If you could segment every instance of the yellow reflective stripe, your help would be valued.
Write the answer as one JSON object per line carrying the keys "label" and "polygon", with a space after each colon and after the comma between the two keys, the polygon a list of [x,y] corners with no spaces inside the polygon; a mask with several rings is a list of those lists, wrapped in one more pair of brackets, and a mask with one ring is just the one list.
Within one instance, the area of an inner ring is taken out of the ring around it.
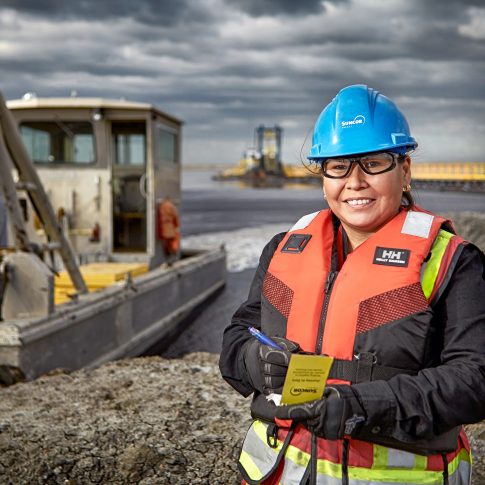
{"label": "yellow reflective stripe", "polygon": [[341,464],[334,463],[327,460],[319,459],[317,462],[317,473],[322,474],[336,478],[342,478],[342,468]]}
{"label": "yellow reflective stripe", "polygon": [[306,468],[310,460],[311,455],[305,452],[294,446],[289,445],[287,449],[285,454],[285,458],[290,460],[297,465]]}
{"label": "yellow reflective stripe", "polygon": [[453,235],[453,234],[444,230],[440,230],[432,246],[430,259],[425,263],[426,265],[424,272],[422,276],[421,283],[424,295],[428,300],[432,293],[444,253],[449,242]]}
{"label": "yellow reflective stripe", "polygon": [[388,448],[375,444],[373,446],[373,463],[372,468],[381,469],[386,469],[388,464]]}
{"label": "yellow reflective stripe", "polygon": [[379,482],[424,485],[442,485],[443,481],[443,474],[442,472],[407,469],[400,469],[396,468],[385,470],[372,469],[357,467],[348,467],[348,473],[349,479],[367,481],[364,483]]}
{"label": "yellow reflective stripe", "polygon": [[263,473],[259,469],[253,461],[249,454],[242,450],[240,455],[239,460],[247,474],[254,480],[259,480],[263,477]]}
{"label": "yellow reflective stripe", "polygon": [[[289,459],[299,466],[306,466],[310,460],[310,454],[307,453],[292,445],[289,445],[285,453],[285,458]],[[259,421],[254,422],[254,430],[260,439],[266,444],[266,425]],[[277,447],[274,449],[276,453],[282,449],[283,442],[277,439]]]}
{"label": "yellow reflective stripe", "polygon": [[415,454],[415,462],[414,469],[421,470],[426,470],[427,466],[427,457],[423,455],[421,455]]}
{"label": "yellow reflective stripe", "polygon": [[471,464],[471,455],[465,450],[467,449],[461,449],[459,453],[457,455],[448,465],[448,469],[449,475],[453,474],[458,468],[460,462],[463,461],[467,462],[467,463]]}

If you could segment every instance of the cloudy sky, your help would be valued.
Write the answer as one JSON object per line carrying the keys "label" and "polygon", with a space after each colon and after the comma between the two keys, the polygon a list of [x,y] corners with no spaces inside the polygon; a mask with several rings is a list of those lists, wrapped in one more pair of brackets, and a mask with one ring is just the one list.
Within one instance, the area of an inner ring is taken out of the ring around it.
{"label": "cloudy sky", "polygon": [[254,126],[280,124],[284,129],[283,158],[286,163],[297,163],[304,140],[321,110],[343,86],[363,82],[392,98],[403,110],[420,145],[416,154],[416,160],[485,160],[485,4],[483,0],[83,0],[72,2],[61,0],[1,0],[0,5],[0,89],[8,99],[18,98],[30,90],[41,96],[65,96],[75,89],[80,96],[99,96],[149,102],[185,121],[183,158],[185,163],[235,163],[243,150],[252,144]]}

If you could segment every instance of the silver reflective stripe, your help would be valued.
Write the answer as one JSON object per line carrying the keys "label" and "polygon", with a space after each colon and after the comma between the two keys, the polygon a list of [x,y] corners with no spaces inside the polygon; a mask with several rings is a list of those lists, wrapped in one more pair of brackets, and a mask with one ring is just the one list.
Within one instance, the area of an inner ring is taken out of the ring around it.
{"label": "silver reflective stripe", "polygon": [[303,229],[308,226],[319,213],[319,211],[312,213],[304,216],[298,220],[295,224],[289,231],[289,232],[301,229]]}
{"label": "silver reflective stripe", "polygon": [[405,221],[402,228],[401,233],[426,238],[428,237],[432,224],[434,217],[433,215],[425,213],[413,211],[408,211]]}
{"label": "silver reflective stripe", "polygon": [[300,485],[301,481],[306,470],[306,468],[298,465],[286,457],[285,456],[284,467],[279,483],[281,485]]}
{"label": "silver reflective stripe", "polygon": [[459,462],[457,470],[453,474],[449,476],[449,485],[471,485],[471,464],[463,460]]}
{"label": "silver reflective stripe", "polygon": [[413,469],[415,465],[415,454],[408,452],[395,449],[391,448],[388,448],[388,468],[404,468]]}
{"label": "silver reflective stripe", "polygon": [[[256,422],[253,423],[247,433],[241,450],[246,453],[259,470],[263,476],[270,472],[276,461],[278,456],[278,451],[268,446],[261,439],[257,434],[254,428]],[[245,467],[247,474],[251,476],[251,472]],[[240,459],[241,464],[244,466],[244,460]],[[260,477],[254,477],[254,479],[258,479]]]}
{"label": "silver reflective stripe", "polygon": [[342,483],[342,479],[340,478],[333,477],[328,475],[318,474],[317,477],[317,482],[316,480],[317,485],[341,485]]}
{"label": "silver reflective stripe", "polygon": [[[405,482],[398,480],[390,482],[389,481],[371,480],[361,479],[363,480],[349,479],[348,485],[411,485],[416,484],[439,485],[443,485],[443,475],[440,473],[438,473],[435,479],[426,479],[426,481],[415,481]],[[450,481],[448,485],[459,485]],[[327,482],[330,483],[333,485],[333,482]],[[463,483],[457,482],[461,485]]]}
{"label": "silver reflective stripe", "polygon": [[[371,480],[361,480],[349,479],[348,484],[351,485],[407,485],[397,481],[395,482],[373,481]],[[442,481],[437,484],[435,485],[442,485]]]}

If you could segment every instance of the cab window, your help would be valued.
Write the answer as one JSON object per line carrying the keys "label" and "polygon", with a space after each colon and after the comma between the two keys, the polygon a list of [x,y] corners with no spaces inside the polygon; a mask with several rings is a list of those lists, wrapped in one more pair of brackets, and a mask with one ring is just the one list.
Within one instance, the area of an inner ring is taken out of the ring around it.
{"label": "cab window", "polygon": [[157,126],[156,134],[157,140],[157,157],[159,161],[173,163],[177,163],[177,135],[164,129],[160,126]]}
{"label": "cab window", "polygon": [[87,122],[77,122],[57,120],[53,122],[22,122],[20,126],[20,130],[24,143],[29,154],[33,161],[37,163],[87,164],[92,163],[96,161],[95,152],[95,146],[93,130],[91,123]]}
{"label": "cab window", "polygon": [[112,133],[114,160],[116,165],[131,166],[144,166],[146,162],[146,127],[144,122],[138,123],[120,122],[112,123]]}

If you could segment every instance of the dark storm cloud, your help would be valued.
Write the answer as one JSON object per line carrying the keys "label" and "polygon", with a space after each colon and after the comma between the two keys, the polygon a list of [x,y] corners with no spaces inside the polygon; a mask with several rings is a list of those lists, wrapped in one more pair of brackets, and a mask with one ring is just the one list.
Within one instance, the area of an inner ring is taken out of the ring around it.
{"label": "dark storm cloud", "polygon": [[416,8],[418,12],[422,12],[426,17],[432,21],[435,21],[441,19],[455,21],[466,16],[466,9],[470,7],[484,7],[483,0],[426,0],[424,1],[416,2]]}
{"label": "dark storm cloud", "polygon": [[[462,145],[479,153],[485,153],[485,136],[482,115],[485,105],[485,11],[482,1],[394,0],[379,3],[372,0],[306,1],[262,0],[93,1],[4,0],[0,7],[0,67],[2,74],[2,89],[8,98],[21,96],[25,91],[35,91],[40,95],[65,95],[75,88],[83,96],[119,97],[156,104],[186,121],[185,142],[188,162],[195,152],[199,158],[230,161],[238,155],[254,125],[281,123],[285,128],[285,145],[292,144],[295,153],[318,114],[344,85],[359,83],[368,84],[394,99],[405,112],[424,146],[428,137],[437,152],[455,151],[454,159],[462,147],[452,135],[457,131],[464,133]],[[216,154],[208,152],[214,146],[220,147]]]}
{"label": "dark storm cloud", "polygon": [[293,0],[227,0],[227,4],[234,6],[240,10],[248,13],[252,16],[256,17],[264,15],[296,15],[316,13],[321,12],[324,8],[320,0],[301,0],[297,1]]}
{"label": "dark storm cloud", "polygon": [[175,24],[185,20],[195,20],[202,22],[207,20],[206,12],[198,7],[198,3],[187,0],[87,0],[78,1],[51,0],[3,0],[1,7],[10,8],[35,16],[49,18],[107,20],[125,17],[131,17],[142,23],[148,24],[169,25]]}

